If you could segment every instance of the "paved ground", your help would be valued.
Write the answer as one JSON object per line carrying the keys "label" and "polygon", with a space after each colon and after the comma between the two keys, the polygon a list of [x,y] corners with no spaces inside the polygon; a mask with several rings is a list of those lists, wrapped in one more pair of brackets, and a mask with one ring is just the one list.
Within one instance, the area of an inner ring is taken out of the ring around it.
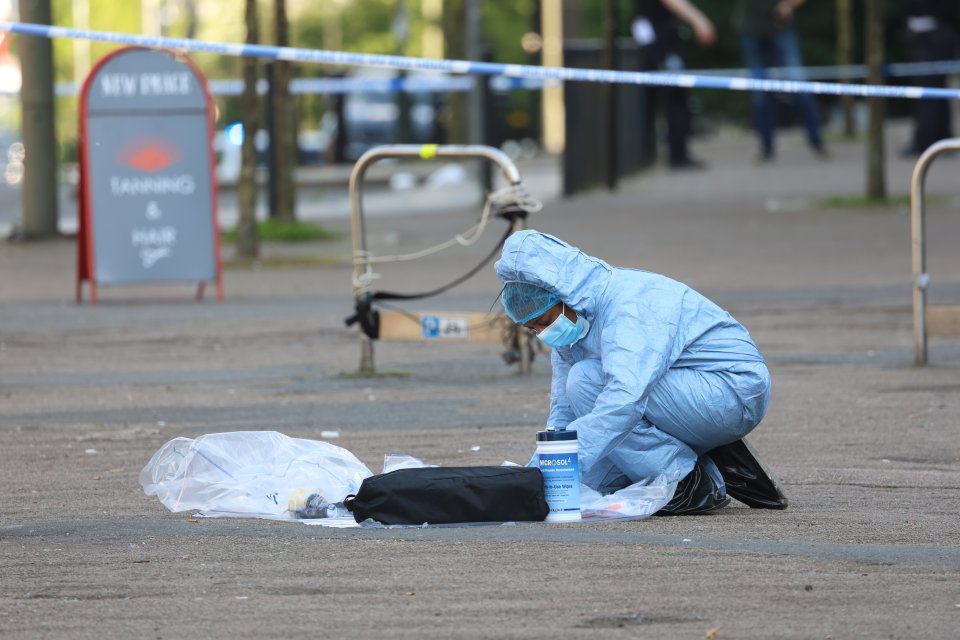
{"label": "paved ground", "polygon": [[[377,367],[405,375],[358,379],[356,334],[341,324],[351,307],[348,240],[297,248],[269,246],[259,266],[226,269],[226,302],[193,302],[186,287],[109,288],[98,306],[73,304],[74,252],[70,240],[0,246],[0,637],[292,637],[307,636],[443,638],[955,638],[960,624],[960,439],[960,340],[935,340],[929,367],[912,367],[909,218],[905,208],[830,208],[827,198],[860,194],[864,179],[861,144],[836,142],[830,162],[814,161],[796,136],[786,133],[778,164],[753,168],[751,139],[723,135],[696,145],[712,168],[703,174],[651,171],[612,193],[598,192],[548,204],[531,222],[619,265],[645,267],[683,279],[731,310],[750,330],[768,359],[775,383],[770,413],[752,438],[792,499],[785,512],[762,512],[735,505],[714,515],[608,524],[391,530],[330,530],[296,524],[245,520],[191,521],[189,513],[172,514],[139,490],[137,474],[155,450],[170,438],[227,430],[276,429],[295,436],[319,438],[322,430],[339,430],[339,443],[378,471],[384,452],[403,451],[442,465],[524,461],[545,418],[550,371],[542,355],[530,377],[518,377],[492,345],[377,344]],[[929,175],[931,299],[956,304],[960,294],[955,159],[943,159]],[[372,216],[368,232],[375,251],[421,248],[473,223],[475,209],[450,212]],[[496,227],[476,246],[383,271],[382,288],[412,291],[438,286],[480,259],[495,242]],[[453,293],[414,307],[487,311],[499,288],[489,269]],[[892,195],[908,194],[911,163],[891,157],[887,170]],[[537,184],[549,191],[549,176],[540,162]],[[329,217],[328,227],[348,231],[344,217]],[[903,144],[904,130],[893,128],[890,148]],[[397,212],[416,200],[397,194]]]}

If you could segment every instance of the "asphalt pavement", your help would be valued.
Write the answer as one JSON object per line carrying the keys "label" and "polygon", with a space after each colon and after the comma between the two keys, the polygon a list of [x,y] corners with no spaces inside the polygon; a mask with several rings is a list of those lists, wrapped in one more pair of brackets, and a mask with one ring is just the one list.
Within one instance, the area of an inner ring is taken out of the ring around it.
{"label": "asphalt pavement", "polygon": [[[317,440],[325,430],[376,472],[386,453],[403,452],[442,466],[526,461],[547,415],[550,365],[538,352],[531,375],[519,376],[496,344],[376,343],[376,378],[356,377],[360,354],[356,331],[342,322],[352,312],[349,220],[344,214],[321,215],[316,199],[308,217],[341,234],[338,240],[297,245],[266,244],[261,261],[244,265],[224,246],[226,300],[193,301],[193,288],[180,285],[104,287],[99,305],[73,302],[76,261],[73,238],[0,245],[0,638],[242,637],[447,638],[955,638],[960,627],[960,439],[960,338],[932,340],[929,367],[913,366],[909,214],[906,205],[852,206],[865,184],[863,141],[833,140],[828,161],[812,156],[797,132],[781,132],[778,162],[755,167],[751,137],[732,132],[697,141],[694,149],[710,164],[705,172],[671,172],[659,166],[608,191],[559,198],[559,162],[545,157],[520,164],[544,206],[529,222],[617,265],[650,269],[685,281],[730,310],[750,331],[770,364],[774,392],[768,416],[750,438],[791,499],[787,511],[754,511],[736,503],[712,515],[608,523],[400,529],[331,529],[250,519],[203,519],[169,511],[139,488],[138,472],[169,438],[261,428]],[[378,254],[414,251],[446,239],[475,223],[479,209],[466,182],[458,188],[394,190],[378,184],[367,229],[370,246]],[[955,174],[960,158],[943,158],[930,170],[928,235],[931,302],[960,305],[959,216]],[[493,248],[504,224],[495,220],[479,242],[421,260],[382,266],[378,287],[403,292],[431,289],[466,271]],[[448,294],[402,308],[487,312],[500,289],[490,267]],[[907,195],[913,162],[895,155],[907,132],[894,124],[888,133],[887,185],[892,196]]]}

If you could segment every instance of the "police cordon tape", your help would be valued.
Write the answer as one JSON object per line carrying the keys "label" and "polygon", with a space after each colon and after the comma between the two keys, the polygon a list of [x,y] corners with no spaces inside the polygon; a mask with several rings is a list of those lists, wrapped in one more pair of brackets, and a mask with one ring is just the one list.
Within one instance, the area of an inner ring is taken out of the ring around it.
{"label": "police cordon tape", "polygon": [[[427,77],[384,78],[295,78],[290,81],[289,90],[292,95],[367,93],[428,93],[463,92],[471,90],[474,83],[472,77],[439,75]],[[531,82],[524,79],[504,78],[499,76],[491,78],[491,88],[498,91],[523,88],[530,89],[541,89],[544,83],[557,81],[541,81]],[[208,79],[208,87],[212,95],[240,95],[244,88],[244,81],[236,79]],[[82,84],[72,82],[56,83],[55,94],[59,96],[77,95]],[[268,92],[269,82],[261,77],[256,84],[258,94],[263,95]],[[17,91],[9,91],[4,95],[16,95]]]}
{"label": "police cordon tape", "polygon": [[[309,78],[295,78],[290,81],[289,92],[294,95],[369,93],[449,93],[470,91],[474,85],[474,77],[437,75],[433,76],[412,76],[389,78],[345,77]],[[839,66],[774,67],[765,69],[767,76],[773,79],[848,79],[865,77],[867,70],[864,65],[843,65]],[[947,60],[917,63],[894,63],[883,65],[882,73],[886,77],[960,74],[960,60]],[[557,79],[516,78],[501,76],[491,76],[488,83],[492,91],[501,92],[513,90],[539,90],[546,86],[555,86],[563,83]],[[244,88],[242,79],[212,79],[207,82],[212,95],[240,95]],[[741,77],[750,74],[747,68],[687,70],[686,74]],[[55,85],[55,95],[70,96],[80,93],[80,83],[60,82]],[[260,78],[256,86],[258,94],[265,95],[268,90],[268,80]],[[0,90],[0,95],[19,95],[17,90]]]}
{"label": "police cordon tape", "polygon": [[30,36],[100,41],[153,48],[167,48],[193,52],[213,53],[235,57],[251,57],[340,66],[389,68],[412,71],[429,71],[459,74],[486,75],[603,83],[615,83],[654,86],[830,95],[916,99],[960,99],[960,90],[949,88],[830,83],[809,81],[710,76],[685,73],[646,72],[550,67],[455,60],[439,60],[410,57],[236,43],[221,43],[190,39],[146,36],[116,32],[85,30],[39,24],[0,21],[0,30]]}
{"label": "police cordon tape", "polygon": [[[832,79],[846,80],[867,77],[868,69],[866,65],[853,65],[810,66],[796,67],[767,67],[764,74],[771,79],[817,80]],[[888,63],[881,65],[881,74],[885,77],[911,77],[955,74],[960,72],[960,60],[942,60],[936,61],[897,63]],[[750,75],[750,70],[743,68],[726,68],[724,69],[712,69],[686,70],[687,73],[710,75],[744,77]]]}

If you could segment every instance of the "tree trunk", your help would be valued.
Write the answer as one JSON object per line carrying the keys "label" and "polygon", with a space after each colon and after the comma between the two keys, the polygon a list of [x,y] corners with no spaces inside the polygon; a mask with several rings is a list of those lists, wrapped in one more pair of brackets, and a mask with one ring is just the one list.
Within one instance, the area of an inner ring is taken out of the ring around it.
{"label": "tree trunk", "polygon": [[[19,36],[18,43],[20,58],[23,69],[20,95],[22,114],[22,139],[26,149],[22,189],[22,222],[21,235],[28,238],[52,236],[58,234],[57,164],[55,125],[53,47],[50,39],[32,36]],[[43,24],[51,24],[51,11],[50,0],[19,0],[20,20]]]}
{"label": "tree trunk", "polygon": [[[617,111],[618,88],[615,83],[607,83],[604,88],[605,110],[605,120],[606,156],[605,161],[606,184],[609,190],[616,190],[618,182],[619,171],[617,154],[618,150]],[[617,53],[616,47],[618,26],[617,13],[618,4],[613,0],[606,0],[604,4],[604,31],[603,68],[611,70],[615,70],[618,66]]]}
{"label": "tree trunk", "polygon": [[185,0],[184,5],[186,16],[186,29],[185,38],[192,39],[196,38],[198,27],[198,23],[197,0]]}
{"label": "tree trunk", "polygon": [[[866,195],[870,200],[885,200],[887,196],[885,177],[884,124],[884,99],[879,97],[868,98],[869,118],[867,137],[867,176]],[[875,85],[883,84],[882,67],[884,56],[884,39],[883,0],[866,0],[866,58],[868,69],[868,84]]]}
{"label": "tree trunk", "polygon": [[[582,8],[579,3],[564,2],[560,0],[541,0],[540,8],[542,42],[541,57],[541,64],[546,67],[561,67],[564,63],[564,37],[572,32],[577,33],[580,26],[580,12]],[[564,88],[560,86],[545,86],[541,92],[542,104],[542,117],[541,132],[545,151],[554,155],[563,154],[566,144],[566,121],[564,97]]]}
{"label": "tree trunk", "polygon": [[[291,69],[289,61],[277,60],[271,64],[271,108],[273,119],[271,130],[272,179],[271,217],[280,221],[291,222],[295,220],[295,183],[294,176],[296,168],[296,129],[293,111],[293,105],[289,91]],[[286,8],[286,0],[274,0],[274,16],[276,45],[282,47],[289,46],[288,23]]]}
{"label": "tree trunk", "polygon": [[[467,60],[466,7],[466,0],[450,0],[444,4],[442,20],[444,33],[445,53],[446,59]],[[449,121],[448,130],[449,142],[453,144],[466,144],[469,139],[469,94],[465,92],[454,92],[449,95]]]}
{"label": "tree trunk", "polygon": [[[391,141],[396,144],[406,144],[412,142],[412,136],[410,119],[411,107],[411,95],[402,89],[395,92],[395,98],[397,109],[397,118]],[[391,30],[395,39],[395,55],[402,56],[406,55],[406,48],[409,38],[409,27],[406,0],[396,0],[394,20]],[[408,75],[407,71],[399,71],[398,76],[402,84]]]}
{"label": "tree trunk", "polygon": [[[257,258],[259,252],[259,242],[257,233],[256,214],[257,187],[256,182],[256,153],[254,141],[259,124],[259,107],[256,86],[258,71],[258,62],[256,58],[244,57],[243,62],[244,91],[241,97],[242,113],[243,139],[241,151],[241,167],[238,185],[238,218],[236,238],[236,249],[238,257],[249,259]],[[245,0],[245,21],[247,29],[246,44],[257,44],[259,39],[259,30],[256,4],[256,0]]]}
{"label": "tree trunk", "polygon": [[[837,37],[837,64],[842,66],[852,64],[853,39],[851,0],[837,0],[836,7]],[[841,102],[844,136],[848,138],[854,137],[856,132],[854,117],[854,97],[849,95],[841,96]],[[845,81],[852,80],[845,77]]]}

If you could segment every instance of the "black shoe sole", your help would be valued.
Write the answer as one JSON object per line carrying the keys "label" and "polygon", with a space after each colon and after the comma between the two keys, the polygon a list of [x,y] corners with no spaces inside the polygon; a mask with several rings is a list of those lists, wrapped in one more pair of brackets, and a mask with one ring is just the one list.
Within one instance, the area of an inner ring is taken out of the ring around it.
{"label": "black shoe sole", "polygon": [[665,508],[652,514],[654,516],[689,516],[706,515],[721,509],[729,505],[731,501],[730,496],[726,496],[722,499],[707,506],[700,506],[696,508],[676,511],[669,511]]}

